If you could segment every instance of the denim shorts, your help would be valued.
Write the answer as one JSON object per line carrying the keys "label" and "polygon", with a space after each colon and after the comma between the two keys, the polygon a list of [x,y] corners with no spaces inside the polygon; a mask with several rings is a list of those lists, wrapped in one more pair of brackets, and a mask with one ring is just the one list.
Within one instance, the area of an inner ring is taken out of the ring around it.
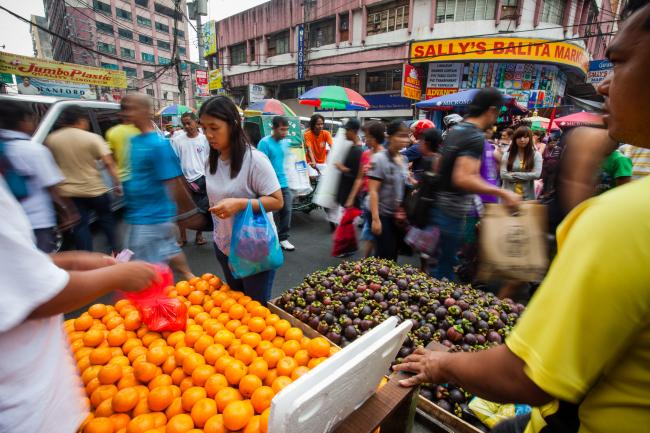
{"label": "denim shorts", "polygon": [[128,225],[126,233],[126,247],[134,252],[134,259],[141,260],[152,263],[165,263],[172,257],[177,255],[182,252],[176,241],[175,224],[171,222],[147,225]]}
{"label": "denim shorts", "polygon": [[363,227],[361,231],[360,240],[363,241],[369,241],[373,242],[376,240],[376,236],[372,232],[371,226],[372,222],[372,216],[370,210],[364,210],[363,217],[364,222]]}

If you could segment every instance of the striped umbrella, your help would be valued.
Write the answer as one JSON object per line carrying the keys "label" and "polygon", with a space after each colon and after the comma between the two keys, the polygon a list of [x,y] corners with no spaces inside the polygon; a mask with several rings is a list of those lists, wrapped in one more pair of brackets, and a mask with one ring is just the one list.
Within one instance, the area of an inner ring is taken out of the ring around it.
{"label": "striped umbrella", "polygon": [[298,98],[300,104],[313,106],[321,109],[344,110],[363,110],[369,108],[370,104],[358,93],[351,89],[338,86],[319,86],[308,91]]}
{"label": "striped umbrella", "polygon": [[292,109],[282,102],[276,99],[265,99],[261,101],[255,103],[249,106],[247,110],[258,111],[266,115],[275,115],[295,117],[296,115]]}

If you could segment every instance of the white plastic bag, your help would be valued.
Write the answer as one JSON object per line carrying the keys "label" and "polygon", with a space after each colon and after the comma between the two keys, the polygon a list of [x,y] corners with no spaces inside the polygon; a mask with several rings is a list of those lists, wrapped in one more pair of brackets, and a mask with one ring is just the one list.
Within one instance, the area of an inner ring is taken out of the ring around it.
{"label": "white plastic bag", "polygon": [[335,137],[331,152],[329,152],[326,163],[325,169],[321,171],[321,176],[312,202],[324,208],[330,209],[338,206],[336,199],[341,173],[335,166],[335,163],[344,161],[353,143],[345,138],[344,129],[340,128]]}
{"label": "white plastic bag", "polygon": [[305,196],[311,193],[312,189],[307,171],[307,165],[305,160],[298,160],[294,152],[290,150],[285,161],[285,171],[289,188],[294,196],[299,196],[297,197]]}

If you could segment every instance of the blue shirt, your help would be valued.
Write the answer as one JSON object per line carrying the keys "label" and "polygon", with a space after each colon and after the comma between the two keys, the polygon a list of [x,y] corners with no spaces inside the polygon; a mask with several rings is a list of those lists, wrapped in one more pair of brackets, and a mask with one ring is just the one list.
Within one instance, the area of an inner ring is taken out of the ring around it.
{"label": "blue shirt", "polygon": [[132,176],[124,185],[126,204],[125,220],[128,224],[143,225],[159,224],[172,221],[176,214],[176,206],[169,196],[164,182],[183,175],[179,161],[169,142],[162,137],[156,132],[150,132],[131,137],[130,164]]}
{"label": "blue shirt", "polygon": [[268,157],[277,176],[281,188],[287,188],[288,184],[284,164],[289,150],[288,147],[288,140],[284,139],[280,140],[280,142],[276,141],[270,134],[259,141],[257,148]]}

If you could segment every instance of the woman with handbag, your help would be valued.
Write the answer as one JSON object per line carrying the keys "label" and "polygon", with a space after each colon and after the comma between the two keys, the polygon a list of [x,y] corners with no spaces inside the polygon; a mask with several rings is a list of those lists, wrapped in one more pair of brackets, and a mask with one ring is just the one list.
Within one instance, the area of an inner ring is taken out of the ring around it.
{"label": "woman with handbag", "polygon": [[533,135],[529,127],[521,126],[514,132],[512,143],[507,153],[505,153],[501,161],[501,166],[500,175],[503,182],[502,188],[514,192],[519,195],[525,200],[536,200],[534,180],[541,178],[542,164],[542,157],[540,153],[535,150],[535,145]]}
{"label": "woman with handbag", "polygon": [[204,103],[199,111],[200,123],[210,146],[206,174],[206,187],[214,222],[214,236],[216,257],[222,268],[228,285],[234,290],[242,291],[254,299],[264,303],[270,299],[275,270],[271,268],[261,270],[257,273],[245,276],[232,266],[231,247],[237,215],[251,207],[254,213],[266,212],[266,224],[270,224],[275,235],[273,239],[279,250],[277,235],[271,212],[280,210],[283,205],[282,193],[279,182],[272,166],[267,157],[249,144],[241,123],[241,118],[235,105],[228,97],[214,97]]}
{"label": "woman with handbag", "polygon": [[397,261],[399,244],[400,228],[401,222],[406,220],[406,215],[401,205],[409,176],[407,159],[400,152],[409,142],[409,128],[403,123],[399,121],[393,121],[387,127],[388,143],[386,151],[375,154],[372,158],[368,176],[369,201],[372,218],[372,233],[377,236],[376,251],[376,256]]}

